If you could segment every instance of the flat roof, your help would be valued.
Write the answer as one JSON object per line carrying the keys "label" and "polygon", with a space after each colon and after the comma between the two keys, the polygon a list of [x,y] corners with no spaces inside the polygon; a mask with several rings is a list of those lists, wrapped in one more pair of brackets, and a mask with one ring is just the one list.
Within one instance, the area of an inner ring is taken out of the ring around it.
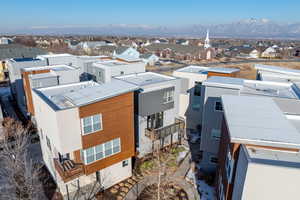
{"label": "flat roof", "polygon": [[46,73],[32,74],[30,75],[30,79],[34,80],[39,79],[41,79],[53,77],[58,77],[58,75],[52,71]]}
{"label": "flat roof", "polygon": [[39,61],[42,59],[34,58],[15,58],[11,59],[12,61],[17,62],[28,62]]}
{"label": "flat roof", "polygon": [[300,133],[289,121],[284,114],[276,104],[272,98],[243,96],[223,95],[222,100],[224,110],[224,114],[228,128],[231,142],[236,143],[254,144],[257,145],[290,148],[300,148]]}
{"label": "flat roof", "polygon": [[201,74],[207,74],[209,72],[225,73],[228,74],[240,71],[241,70],[237,68],[233,68],[217,67],[207,67],[191,65],[192,66],[186,66],[188,67],[181,68],[175,71],[182,72],[192,73]]}
{"label": "flat roof", "polygon": [[253,95],[264,96],[284,98],[297,99],[299,99],[300,95],[300,91],[298,87],[294,84],[289,82],[275,82],[267,81],[251,80],[236,78],[216,76],[214,76],[209,78],[203,82],[203,85],[216,87],[220,87],[236,89],[240,90],[240,94],[243,95]]}
{"label": "flat roof", "polygon": [[300,153],[298,152],[275,150],[265,148],[250,146],[242,145],[244,150],[246,151],[248,156],[251,160],[251,162],[259,163],[263,164],[276,165],[276,166],[280,165],[288,167],[295,167],[300,168]]}
{"label": "flat roof", "polygon": [[143,73],[138,73],[127,75],[126,75],[115,77],[117,79],[123,80],[129,83],[131,83],[139,86],[143,86],[158,83],[173,80],[177,79],[174,77],[169,76],[156,73],[152,72],[141,72]]}
{"label": "flat roof", "polygon": [[26,72],[30,71],[43,70],[48,69],[54,71],[64,71],[75,70],[75,68],[71,66],[65,65],[53,65],[51,66],[45,66],[35,67],[23,68],[22,70]]}
{"label": "flat roof", "polygon": [[255,67],[255,69],[260,70],[272,72],[287,74],[292,75],[300,75],[300,70],[295,69],[291,69],[277,66],[268,65],[256,64]]}
{"label": "flat roof", "polygon": [[107,83],[101,84],[91,81],[75,83],[63,85],[54,86],[45,88],[35,89],[36,92],[47,102],[56,110],[69,109],[67,108],[77,107],[89,104],[96,102],[122,94],[136,90],[138,88],[137,86],[120,80],[112,79],[112,81]]}
{"label": "flat roof", "polygon": [[65,53],[63,54],[50,54],[42,55],[38,55],[38,57],[46,58],[61,57],[75,56],[70,54]]}

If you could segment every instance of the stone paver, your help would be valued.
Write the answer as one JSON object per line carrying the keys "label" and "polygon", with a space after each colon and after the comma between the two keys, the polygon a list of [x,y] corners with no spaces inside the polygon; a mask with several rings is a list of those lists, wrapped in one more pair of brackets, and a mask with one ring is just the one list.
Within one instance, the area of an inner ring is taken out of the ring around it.
{"label": "stone paver", "polygon": [[[199,196],[196,190],[193,185],[192,185],[185,180],[185,176],[187,173],[190,167],[190,161],[191,157],[190,152],[186,157],[181,164],[178,169],[172,176],[168,177],[168,182],[173,182],[177,185],[183,189],[184,189],[188,196],[188,200],[199,200]],[[123,199],[128,200],[135,200],[143,190],[146,186],[151,185],[157,183],[157,176],[153,177],[155,176],[147,175],[149,176],[146,176],[136,184],[133,187],[127,194],[125,198]]]}

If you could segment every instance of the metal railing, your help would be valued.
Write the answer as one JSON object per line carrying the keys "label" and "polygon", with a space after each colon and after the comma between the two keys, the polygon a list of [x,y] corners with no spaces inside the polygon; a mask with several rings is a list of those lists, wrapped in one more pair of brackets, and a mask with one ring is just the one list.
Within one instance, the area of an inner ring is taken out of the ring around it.
{"label": "metal railing", "polygon": [[167,126],[155,129],[150,129],[146,128],[145,131],[145,135],[151,139],[152,140],[158,140],[166,137],[170,135],[180,131],[184,129],[185,127],[185,121],[182,119],[176,118],[175,121],[175,123]]}

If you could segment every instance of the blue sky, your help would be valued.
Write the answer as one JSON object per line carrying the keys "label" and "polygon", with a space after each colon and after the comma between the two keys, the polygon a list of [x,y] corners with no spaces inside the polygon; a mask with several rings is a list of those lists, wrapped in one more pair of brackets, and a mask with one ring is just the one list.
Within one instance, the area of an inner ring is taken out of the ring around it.
{"label": "blue sky", "polygon": [[201,24],[214,24],[225,23],[252,18],[265,18],[279,22],[300,22],[300,0],[254,0],[250,1],[236,0],[150,0],[114,0],[50,0],[46,1],[38,0],[9,0],[1,2],[0,23],[0,29],[37,26],[93,25],[118,24],[135,24],[158,25],[169,25],[174,26],[178,25]]}

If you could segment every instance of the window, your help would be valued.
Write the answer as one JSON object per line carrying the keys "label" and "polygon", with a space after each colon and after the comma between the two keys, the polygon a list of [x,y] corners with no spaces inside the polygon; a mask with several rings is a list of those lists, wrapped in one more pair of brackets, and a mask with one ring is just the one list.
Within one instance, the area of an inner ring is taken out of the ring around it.
{"label": "window", "polygon": [[165,91],[164,94],[163,99],[163,103],[169,103],[174,101],[174,90],[167,90],[169,91]]}
{"label": "window", "polygon": [[122,163],[123,168],[124,167],[128,166],[129,162],[128,164],[128,160],[124,160]]}
{"label": "window", "polygon": [[222,112],[223,110],[222,103],[220,101],[216,101],[215,104],[215,111],[219,111]]}
{"label": "window", "polygon": [[194,91],[194,96],[201,96],[201,89],[202,83],[200,82],[195,82]]}
{"label": "window", "polygon": [[105,157],[107,157],[111,155],[112,155],[112,141],[108,141],[110,142],[106,142],[105,145]]}
{"label": "window", "polygon": [[164,113],[162,112],[158,112],[160,113],[157,113],[147,116],[147,129],[151,130],[152,129],[156,129],[162,127],[163,127],[163,119]]}
{"label": "window", "polygon": [[95,147],[96,155],[96,160],[99,160],[103,158],[104,156],[103,145],[101,144],[102,145],[98,145]]}
{"label": "window", "polygon": [[220,140],[221,135],[221,131],[218,129],[212,129],[211,131],[211,135],[212,139],[219,140]]}
{"label": "window", "polygon": [[98,160],[100,160],[115,154],[119,153],[121,150],[121,143],[120,138],[118,138],[113,140],[112,140],[102,144],[83,150],[82,151],[83,159],[86,164],[89,164]]}
{"label": "window", "polygon": [[94,150],[93,146],[92,148],[87,149],[86,152],[86,163],[88,164],[95,161]]}
{"label": "window", "polygon": [[228,152],[225,165],[226,173],[228,182],[230,183],[231,182],[232,174],[233,169],[234,161],[232,158],[230,151],[228,151]]}
{"label": "window", "polygon": [[91,133],[102,130],[102,116],[101,114],[97,114],[97,115],[90,116],[88,117],[82,118],[82,129],[83,135]]}
{"label": "window", "polygon": [[218,158],[214,156],[210,156],[210,162],[214,164],[217,164],[218,162]]}
{"label": "window", "polygon": [[46,135],[46,139],[47,145],[50,151],[51,151],[51,144],[49,139]]}

